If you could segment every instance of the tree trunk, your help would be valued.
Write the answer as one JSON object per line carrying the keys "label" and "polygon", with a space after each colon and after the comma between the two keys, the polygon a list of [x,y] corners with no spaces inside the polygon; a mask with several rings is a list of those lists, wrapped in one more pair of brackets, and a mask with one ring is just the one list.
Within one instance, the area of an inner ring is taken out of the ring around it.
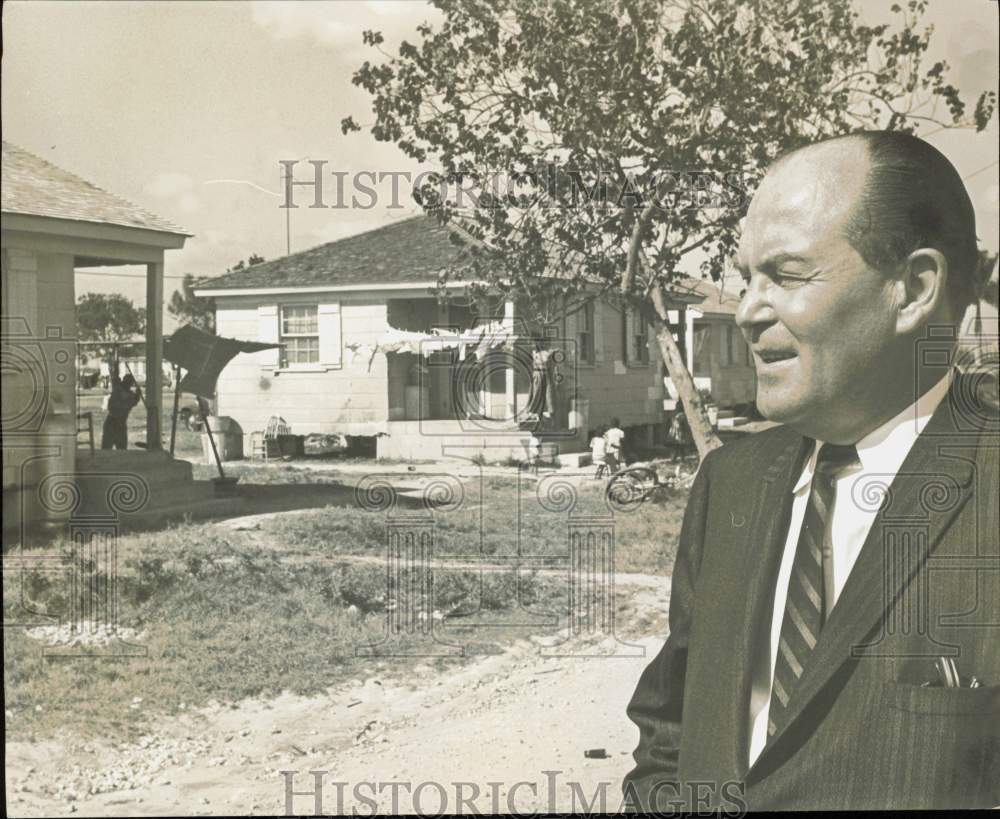
{"label": "tree trunk", "polygon": [[688,424],[698,452],[699,458],[703,459],[709,452],[721,446],[722,442],[714,431],[692,377],[686,366],[669,324],[669,318],[662,291],[659,286],[655,286],[651,293],[653,304],[659,320],[655,322],[656,335],[663,360],[683,406]]}

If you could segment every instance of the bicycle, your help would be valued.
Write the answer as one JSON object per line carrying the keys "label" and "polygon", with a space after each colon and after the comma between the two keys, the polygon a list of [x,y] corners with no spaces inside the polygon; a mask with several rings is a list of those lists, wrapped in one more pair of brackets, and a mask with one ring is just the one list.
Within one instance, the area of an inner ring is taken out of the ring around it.
{"label": "bicycle", "polygon": [[605,490],[606,496],[611,504],[618,509],[624,509],[638,505],[656,496],[668,497],[676,490],[689,488],[693,482],[697,471],[697,466],[691,471],[684,469],[684,465],[664,458],[640,463],[624,468],[612,475]]}

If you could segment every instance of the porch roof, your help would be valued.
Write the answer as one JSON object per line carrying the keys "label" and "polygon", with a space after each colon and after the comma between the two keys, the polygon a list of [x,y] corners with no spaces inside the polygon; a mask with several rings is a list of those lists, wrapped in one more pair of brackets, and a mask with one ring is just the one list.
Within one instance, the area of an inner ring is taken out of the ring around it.
{"label": "porch roof", "polygon": [[117,226],[173,234],[186,237],[192,235],[167,220],[133,204],[5,140],[2,144],[2,192],[0,196],[0,209],[5,214],[10,214]]}

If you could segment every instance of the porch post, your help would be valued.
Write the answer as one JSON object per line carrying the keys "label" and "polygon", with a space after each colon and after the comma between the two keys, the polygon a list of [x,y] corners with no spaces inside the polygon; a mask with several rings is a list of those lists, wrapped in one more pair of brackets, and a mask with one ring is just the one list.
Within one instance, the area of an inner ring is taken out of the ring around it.
{"label": "porch post", "polygon": [[694,375],[694,370],[693,366],[694,362],[694,311],[690,308],[684,309],[685,321],[685,343],[686,361],[688,372]]}
{"label": "porch post", "polygon": [[164,271],[163,262],[147,264],[146,287],[146,374],[145,399],[147,414],[147,450],[162,450],[161,434],[163,311],[163,280]]}
{"label": "porch post", "polygon": [[[513,364],[509,364],[505,369],[505,393],[506,415],[508,420],[515,420],[517,413],[516,374]],[[514,303],[511,299],[505,302],[503,324],[508,333],[513,333],[514,327]],[[507,353],[508,360],[512,361],[513,350],[508,348]]]}

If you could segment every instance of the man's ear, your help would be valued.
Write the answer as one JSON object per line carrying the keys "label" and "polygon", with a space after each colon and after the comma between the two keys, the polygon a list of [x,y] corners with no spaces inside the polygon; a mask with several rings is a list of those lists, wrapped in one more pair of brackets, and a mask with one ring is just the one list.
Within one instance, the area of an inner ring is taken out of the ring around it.
{"label": "man's ear", "polygon": [[911,253],[900,268],[899,280],[901,299],[897,313],[897,333],[908,334],[917,331],[931,320],[945,304],[947,295],[948,267],[947,259],[939,250],[931,248],[921,248]]}

